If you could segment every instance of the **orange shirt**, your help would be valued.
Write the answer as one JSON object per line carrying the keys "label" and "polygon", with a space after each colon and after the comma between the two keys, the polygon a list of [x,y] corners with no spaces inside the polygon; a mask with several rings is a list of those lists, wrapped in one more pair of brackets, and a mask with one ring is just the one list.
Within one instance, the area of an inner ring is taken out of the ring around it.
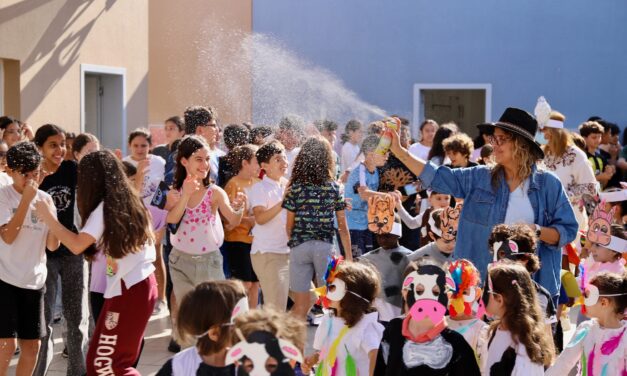
{"label": "orange shirt", "polygon": [[[246,190],[250,188],[254,184],[261,180],[257,178],[245,179],[235,176],[229,180],[224,189],[230,200],[234,199],[238,192],[246,193]],[[234,229],[228,230],[225,229],[225,241],[234,242],[240,242],[252,244],[253,237],[249,234],[252,226],[242,223]],[[244,217],[248,216],[249,207],[247,203],[244,212]]]}

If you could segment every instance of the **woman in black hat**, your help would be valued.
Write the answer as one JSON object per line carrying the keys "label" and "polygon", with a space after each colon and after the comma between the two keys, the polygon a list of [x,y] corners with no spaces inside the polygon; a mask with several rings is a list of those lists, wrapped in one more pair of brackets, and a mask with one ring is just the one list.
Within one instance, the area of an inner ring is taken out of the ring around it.
{"label": "woman in black hat", "polygon": [[454,258],[470,258],[485,278],[488,264],[492,261],[488,247],[488,238],[494,225],[503,223],[510,224],[521,223],[528,224],[535,232],[539,239],[538,254],[542,264],[541,270],[533,277],[550,292],[556,303],[560,285],[561,248],[575,238],[578,226],[571,206],[560,181],[554,175],[537,169],[536,162],[544,157],[543,149],[534,140],[538,125],[534,117],[525,111],[515,108],[507,108],[498,122],[477,125],[481,130],[489,135],[489,140],[494,148],[495,166],[480,166],[452,170],[447,167],[438,167],[410,155],[398,142],[398,137],[393,135],[392,152],[421,180],[423,185],[436,191],[465,199],[460,219]]}

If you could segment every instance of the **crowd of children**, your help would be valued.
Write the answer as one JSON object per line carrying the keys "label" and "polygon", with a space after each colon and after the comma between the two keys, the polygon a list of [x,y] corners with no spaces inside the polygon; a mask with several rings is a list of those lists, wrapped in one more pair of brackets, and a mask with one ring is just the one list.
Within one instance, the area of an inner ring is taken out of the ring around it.
{"label": "crowd of children", "polygon": [[[322,120],[307,124],[297,116],[285,116],[275,128],[236,123],[221,129],[215,108],[194,106],[164,121],[166,145],[153,145],[149,130],[137,129],[128,135],[128,155],[104,149],[92,134],[73,135],[53,123],[40,126],[37,131],[11,117],[0,117],[0,291],[6,306],[0,312],[0,375],[6,374],[10,360],[19,353],[16,375],[45,375],[52,360],[57,295],[61,298],[68,375],[136,375],[149,316],[169,309],[172,328],[169,350],[176,353],[157,375],[524,375],[550,374],[627,375],[627,312],[625,156],[617,153],[619,127],[595,116],[578,127],[584,144],[579,150],[576,137],[564,128],[565,116],[553,110],[541,131],[547,143],[537,167],[557,174],[579,225],[576,237],[559,248],[540,227],[519,222],[515,206],[498,225],[490,228],[487,244],[462,244],[492,261],[486,266],[456,254],[463,214],[494,202],[493,196],[480,190],[456,198],[454,189],[426,189],[421,174],[406,164],[407,157],[389,154],[382,146],[387,136],[432,169],[456,170],[460,180],[472,169],[498,170],[501,146],[510,141],[501,130],[489,134],[484,123],[474,141],[453,123],[441,125],[430,119],[420,125],[419,140],[412,144],[406,119],[398,119],[398,131],[388,129],[384,120],[365,126],[351,119],[339,138],[335,121]],[[563,255],[561,279],[557,292],[537,277],[543,267],[542,244]],[[572,339],[563,344],[569,310],[581,310]],[[515,186],[506,205],[520,205],[525,197]],[[307,322],[318,326],[314,337],[307,339]],[[306,351],[308,340],[314,352]]]}

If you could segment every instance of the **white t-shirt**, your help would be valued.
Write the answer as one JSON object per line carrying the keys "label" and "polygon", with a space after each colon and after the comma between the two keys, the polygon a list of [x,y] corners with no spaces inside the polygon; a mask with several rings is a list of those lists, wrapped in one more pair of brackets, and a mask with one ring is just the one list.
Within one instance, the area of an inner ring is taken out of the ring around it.
{"label": "white t-shirt", "polygon": [[[256,223],[252,229],[253,241],[251,247],[251,253],[275,253],[284,254],[289,253],[288,240],[286,229],[287,215],[285,209],[281,209],[280,213],[264,224]],[[264,176],[261,182],[256,183],[251,187],[248,199],[250,204],[250,208],[261,207],[268,209],[272,207],[278,203],[282,202],[287,181],[283,179],[279,182]]]}
{"label": "white t-shirt", "polygon": [[0,186],[4,186],[13,184],[13,181],[11,177],[5,172],[0,172]]}
{"label": "white t-shirt", "polygon": [[[145,203],[147,199],[149,203],[156,191],[160,182],[164,179],[165,169],[165,160],[158,156],[152,154],[148,154],[148,158],[150,162],[148,166],[145,170],[144,181],[142,184],[141,196]],[[128,162],[137,168],[138,162],[132,159],[131,156],[126,156],[123,160]]]}
{"label": "white t-shirt", "polygon": [[341,155],[341,173],[351,168],[358,156],[360,152],[360,144],[352,144],[351,142],[347,142],[342,146]]}
{"label": "white t-shirt", "polygon": [[[48,228],[44,222],[38,220],[34,208],[34,202],[41,200],[52,200],[51,195],[39,190],[30,205],[19,233],[12,244],[7,244],[0,237],[0,280],[17,287],[25,289],[37,290],[43,287],[47,278],[46,255],[45,251]],[[7,185],[0,188],[0,224],[7,224],[13,216],[23,196],[16,191],[13,185]],[[56,217],[56,208],[54,211]]]}
{"label": "white t-shirt", "polygon": [[492,340],[489,340],[487,360],[485,368],[481,370],[483,376],[489,376],[492,365],[501,361],[504,352],[511,346],[516,352],[516,356],[514,368],[511,374],[513,376],[540,376],[544,375],[544,368],[542,364],[534,363],[531,360],[528,356],[525,346],[521,343],[515,344],[509,331],[497,329]]}
{"label": "white t-shirt", "polygon": [[[122,294],[122,286],[121,282],[123,281],[128,289],[151,275],[155,269],[153,263],[156,259],[156,253],[154,244],[145,244],[139,252],[126,255],[122,259],[117,259],[107,256],[107,286],[104,295],[105,298],[111,298]],[[97,207],[90,215],[80,232],[88,234],[94,238],[98,242],[102,236],[105,228],[104,223],[103,203],[101,202]]]}
{"label": "white t-shirt", "polygon": [[[370,375],[370,363],[368,355],[370,351],[378,349],[380,345],[383,334],[384,328],[378,321],[378,312],[372,312],[364,315],[359,322],[349,329],[337,347],[337,361],[336,376],[346,376],[345,365],[348,351],[354,360],[357,367],[357,375]],[[317,328],[313,344],[313,348],[319,351],[323,354],[328,354],[330,348],[345,324],[343,319],[336,317],[325,315],[319,327]],[[324,366],[321,361],[320,367]]]}
{"label": "white t-shirt", "polygon": [[518,224],[534,224],[534,212],[528,196],[529,181],[526,180],[521,184],[512,192],[510,192],[509,197],[508,205],[505,218],[504,223],[509,225]]}
{"label": "white t-shirt", "polygon": [[421,142],[416,142],[409,147],[409,153],[417,157],[422,159],[423,161],[427,161],[428,159],[428,155],[430,151],[431,147],[425,146],[420,143]]}

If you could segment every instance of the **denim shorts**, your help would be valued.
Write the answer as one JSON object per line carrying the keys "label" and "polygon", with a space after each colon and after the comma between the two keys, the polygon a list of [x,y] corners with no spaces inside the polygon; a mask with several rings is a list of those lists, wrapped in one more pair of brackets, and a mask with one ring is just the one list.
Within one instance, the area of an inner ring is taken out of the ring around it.
{"label": "denim shorts", "polygon": [[311,287],[311,282],[315,272],[315,274],[318,287],[324,285],[324,275],[330,258],[334,253],[334,247],[332,243],[328,243],[316,240],[311,240],[291,248],[290,255],[290,290],[297,292],[308,292]]}

